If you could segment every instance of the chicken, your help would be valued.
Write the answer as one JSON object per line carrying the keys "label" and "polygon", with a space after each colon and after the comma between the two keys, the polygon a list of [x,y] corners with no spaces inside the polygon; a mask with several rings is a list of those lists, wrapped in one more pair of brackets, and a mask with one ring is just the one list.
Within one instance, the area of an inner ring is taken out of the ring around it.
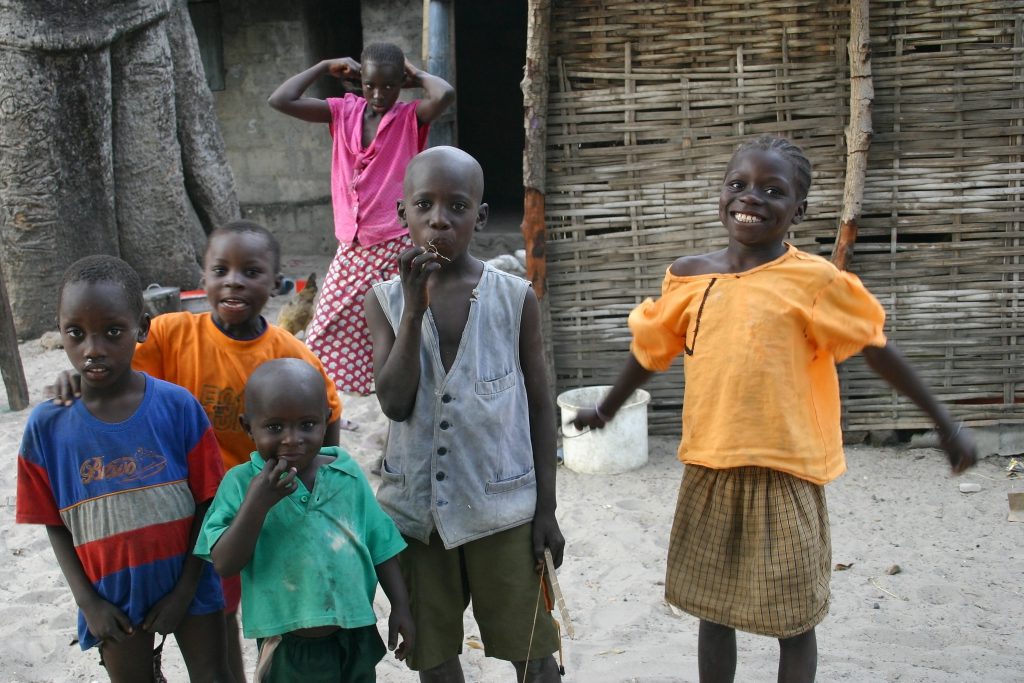
{"label": "chicken", "polygon": [[311,273],[306,281],[305,287],[283,306],[278,315],[277,324],[294,335],[298,335],[303,332],[313,316],[315,300],[318,290],[315,278],[315,273]]}

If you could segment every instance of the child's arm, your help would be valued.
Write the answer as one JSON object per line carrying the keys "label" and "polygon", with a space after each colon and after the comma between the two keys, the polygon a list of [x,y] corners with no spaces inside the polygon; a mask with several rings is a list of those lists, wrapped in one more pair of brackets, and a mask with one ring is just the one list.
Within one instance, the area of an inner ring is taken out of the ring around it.
{"label": "child's arm", "polygon": [[88,578],[76,553],[70,531],[65,526],[47,525],[47,534],[61,570],[67,582],[75,600],[85,618],[89,631],[100,640],[112,640],[118,643],[134,633],[133,627],[127,615],[111,603],[102,598],[96,591],[92,583]]}
{"label": "child's arm", "polygon": [[932,419],[940,436],[940,443],[948,458],[954,472],[959,474],[975,464],[977,460],[976,447],[969,431],[953,420],[944,406],[938,402],[900,351],[890,344],[882,347],[869,346],[864,348],[863,354],[870,368],[897,390],[909,398]]}
{"label": "child's arm", "polygon": [[195,547],[210,501],[196,505],[188,546],[190,550],[185,559],[181,576],[173,589],[149,610],[142,623],[142,628],[147,632],[166,634],[175,632],[186,614],[189,606],[192,602],[201,577],[205,561],[191,553]]}
{"label": "child's arm", "polygon": [[631,352],[623,368],[612,387],[601,401],[592,408],[580,409],[573,421],[573,426],[581,430],[584,426],[592,428],[603,428],[615,415],[624,402],[630,397],[635,390],[647,382],[655,373],[644,368]]}
{"label": "child's arm", "polygon": [[539,304],[533,290],[529,288],[523,306],[519,347],[520,360],[527,395],[530,423],[530,432],[537,486],[537,501],[533,522],[533,551],[539,566],[544,566],[544,548],[550,548],[555,565],[561,566],[565,542],[555,516],[556,506],[556,420],[544,363]]}
{"label": "child's arm", "polygon": [[[395,652],[395,657],[399,660],[404,660],[414,644],[415,638],[415,627],[409,604],[407,589],[403,580],[397,558],[395,556],[374,567],[378,580],[390,602],[391,608],[389,619],[388,649]],[[402,644],[398,645],[398,637],[400,633],[402,637]]]}
{"label": "child's arm", "polygon": [[405,66],[406,77],[403,87],[419,87],[423,89],[425,97],[418,101],[416,112],[417,118],[420,124],[427,124],[437,119],[451,105],[455,98],[455,90],[449,83],[442,78],[428,73],[416,67],[406,59]]}
{"label": "child's arm", "polygon": [[295,490],[297,471],[293,468],[289,468],[286,461],[279,459],[268,460],[258,475],[251,480],[237,515],[212,548],[210,555],[217,573],[223,577],[235,576],[250,561],[267,514],[272,507]]}
{"label": "child's arm", "polygon": [[403,287],[404,307],[396,336],[372,288],[364,297],[364,310],[373,345],[375,389],[383,412],[390,420],[403,421],[412,413],[418,388],[422,319],[428,307],[427,284],[430,274],[439,268],[436,255],[420,247],[413,247],[399,255],[399,269]]}
{"label": "child's arm", "polygon": [[322,75],[329,74],[339,79],[358,80],[361,74],[361,65],[352,58],[346,57],[332,60],[325,60],[288,79],[277,88],[268,99],[268,104],[273,108],[283,113],[305,121],[317,123],[331,123],[331,112],[328,103],[324,100],[303,96],[304,92]]}

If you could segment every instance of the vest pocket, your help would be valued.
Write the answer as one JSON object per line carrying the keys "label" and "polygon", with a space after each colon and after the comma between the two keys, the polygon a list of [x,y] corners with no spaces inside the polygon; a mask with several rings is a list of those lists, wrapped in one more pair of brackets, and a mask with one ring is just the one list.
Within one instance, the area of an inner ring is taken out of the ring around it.
{"label": "vest pocket", "polygon": [[484,381],[475,381],[475,393],[482,396],[497,394],[513,387],[516,382],[516,373],[513,371],[500,378]]}
{"label": "vest pocket", "polygon": [[382,462],[380,475],[382,479],[387,482],[401,487],[405,487],[405,474],[403,473],[390,471],[386,457]]}
{"label": "vest pocket", "polygon": [[494,481],[489,481],[485,483],[485,493],[490,495],[503,493],[517,489],[534,483],[535,479],[535,471],[532,467],[530,470],[523,474],[511,478]]}

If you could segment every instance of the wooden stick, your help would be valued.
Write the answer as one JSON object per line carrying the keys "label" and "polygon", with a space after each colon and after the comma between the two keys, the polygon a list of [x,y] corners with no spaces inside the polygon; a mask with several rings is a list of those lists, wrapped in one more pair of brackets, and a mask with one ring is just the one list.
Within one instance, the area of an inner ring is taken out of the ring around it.
{"label": "wooden stick", "polygon": [[850,7],[850,39],[848,45],[850,68],[850,122],[846,132],[847,159],[841,219],[831,258],[836,266],[845,271],[849,266],[858,232],[858,224],[862,211],[869,148],[873,134],[872,111],[874,92],[871,68],[871,56],[868,0],[852,0]]}

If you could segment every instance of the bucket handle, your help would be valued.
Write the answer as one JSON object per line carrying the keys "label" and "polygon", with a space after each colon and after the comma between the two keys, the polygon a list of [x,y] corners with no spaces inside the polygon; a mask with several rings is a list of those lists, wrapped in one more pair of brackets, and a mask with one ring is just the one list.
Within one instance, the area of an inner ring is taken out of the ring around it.
{"label": "bucket handle", "polygon": [[590,432],[591,428],[588,426],[581,430],[574,430],[578,433],[572,434],[567,434],[565,431],[565,427],[571,426],[571,421],[560,426],[557,433],[564,439],[570,439],[580,437]]}

